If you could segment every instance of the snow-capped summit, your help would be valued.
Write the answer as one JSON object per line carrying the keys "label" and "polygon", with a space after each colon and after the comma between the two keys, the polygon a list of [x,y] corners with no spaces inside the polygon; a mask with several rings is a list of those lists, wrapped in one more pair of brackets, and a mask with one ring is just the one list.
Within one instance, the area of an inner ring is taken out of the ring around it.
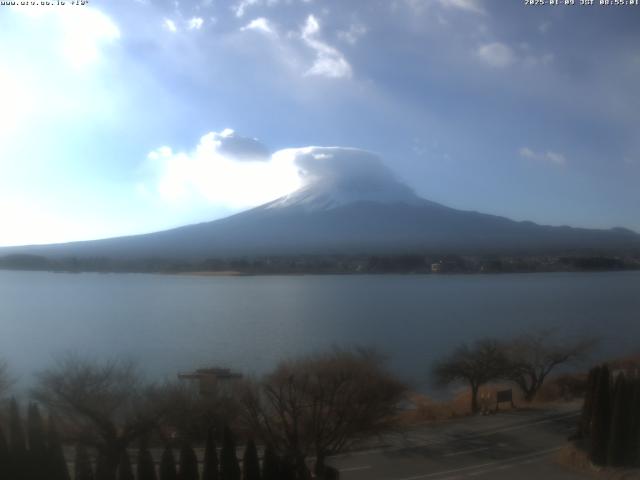
{"label": "snow-capped summit", "polygon": [[423,205],[430,202],[417,196],[410,188],[394,179],[385,179],[381,181],[371,181],[371,179],[348,179],[344,180],[323,180],[315,182],[265,205],[264,208],[270,209],[292,207],[300,207],[307,211],[318,211],[329,210],[350,204],[365,202],[370,203],[386,204]]}
{"label": "snow-capped summit", "polygon": [[380,157],[370,152],[354,148],[336,147],[306,147],[290,150],[300,174],[305,181],[305,185],[300,189],[267,204],[263,208],[271,209],[288,208],[298,208],[309,212],[330,210],[351,204],[364,203],[391,205],[395,204],[417,206],[431,203],[417,196],[411,188],[398,180],[390,169],[382,163]]}

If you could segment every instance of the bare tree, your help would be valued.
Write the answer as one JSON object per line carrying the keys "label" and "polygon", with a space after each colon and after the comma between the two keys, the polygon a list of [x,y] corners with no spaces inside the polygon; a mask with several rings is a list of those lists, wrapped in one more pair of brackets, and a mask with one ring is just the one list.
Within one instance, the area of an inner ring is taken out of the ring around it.
{"label": "bare tree", "polygon": [[12,382],[11,378],[8,371],[8,367],[6,362],[0,359],[0,398],[2,398],[8,391],[11,386]]}
{"label": "bare tree", "polygon": [[115,474],[121,454],[131,442],[153,429],[157,424],[162,414],[153,402],[148,401],[147,392],[134,365],[130,362],[122,361],[113,361],[100,363],[75,356],[68,356],[58,361],[54,367],[39,374],[37,385],[33,391],[34,398],[49,407],[63,423],[65,431],[73,442],[95,448],[104,460],[108,478],[115,479]]}
{"label": "bare tree", "polygon": [[435,364],[433,368],[433,375],[437,383],[443,386],[459,381],[468,383],[471,390],[471,413],[477,413],[479,409],[478,402],[478,391],[480,387],[490,381],[498,379],[504,376],[508,365],[508,360],[503,347],[497,340],[489,339],[482,339],[470,345],[464,344],[458,347],[452,354]]}
{"label": "bare tree", "polygon": [[393,427],[398,406],[407,388],[385,368],[381,356],[372,350],[334,350],[329,353],[313,355],[297,360],[283,362],[261,382],[248,389],[244,402],[248,424],[255,433],[295,465],[297,478],[307,478],[306,459],[309,455],[316,455],[316,474],[324,475],[326,457],[345,450],[363,438],[379,434]]}
{"label": "bare tree", "polygon": [[558,339],[556,334],[550,330],[538,330],[518,336],[505,345],[505,349],[509,362],[506,378],[514,382],[522,391],[526,401],[531,401],[540,389],[549,374],[560,365],[585,359],[595,346],[595,340],[582,338],[570,340]]}
{"label": "bare tree", "polygon": [[157,408],[163,412],[163,426],[168,427],[185,439],[194,442],[204,442],[210,429],[221,432],[225,425],[233,423],[240,415],[241,406],[240,399],[242,392],[240,388],[224,392],[209,393],[203,396],[194,386],[178,381],[171,381],[153,387],[150,393]]}

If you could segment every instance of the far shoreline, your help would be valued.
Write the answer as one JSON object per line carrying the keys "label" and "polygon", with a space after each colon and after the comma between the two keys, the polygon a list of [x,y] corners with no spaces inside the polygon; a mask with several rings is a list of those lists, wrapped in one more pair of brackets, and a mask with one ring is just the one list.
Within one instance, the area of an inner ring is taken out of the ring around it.
{"label": "far shoreline", "polygon": [[[162,272],[167,275],[192,276],[217,277],[215,276],[224,277],[251,276],[255,275],[255,274],[232,270],[216,271],[199,270],[197,271],[171,272]],[[138,273],[150,273],[148,272],[135,272]]]}
{"label": "far shoreline", "polygon": [[285,276],[290,277],[313,276],[431,276],[435,277],[466,276],[489,276],[545,274],[573,274],[606,273],[640,272],[640,268],[610,269],[555,270],[490,271],[457,271],[439,272],[417,271],[402,271],[380,272],[362,271],[358,272],[352,271],[324,271],[320,272],[306,271],[281,271],[259,272],[248,272],[229,270],[168,271],[116,270],[111,271],[97,270],[68,270],[4,268],[0,267],[0,272],[38,272],[60,274],[84,274],[88,273],[99,274],[127,274],[173,276],[184,277],[218,277],[222,278],[241,277],[278,277]]}
{"label": "far shoreline", "polygon": [[246,257],[227,257],[200,259],[168,258],[135,258],[79,257],[50,258],[36,255],[16,254],[0,257],[0,269],[19,271],[122,273],[166,274],[214,277],[288,275],[423,275],[536,273],[629,271],[640,270],[640,252],[584,252],[577,251],[558,253],[497,253],[476,254],[411,253],[366,254],[282,255]]}

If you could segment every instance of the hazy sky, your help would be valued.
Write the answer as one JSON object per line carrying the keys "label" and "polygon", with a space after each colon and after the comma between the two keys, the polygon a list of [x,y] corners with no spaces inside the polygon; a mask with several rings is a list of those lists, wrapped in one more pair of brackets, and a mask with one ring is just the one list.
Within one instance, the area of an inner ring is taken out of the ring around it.
{"label": "hazy sky", "polygon": [[87,239],[149,231],[221,217],[290,192],[302,184],[289,149],[311,145],[354,147],[377,153],[396,176],[429,199],[453,206],[550,224],[603,227],[622,226],[640,230],[640,7],[528,7],[518,0],[175,0],[91,0],[88,6],[71,6],[0,7],[0,245]]}

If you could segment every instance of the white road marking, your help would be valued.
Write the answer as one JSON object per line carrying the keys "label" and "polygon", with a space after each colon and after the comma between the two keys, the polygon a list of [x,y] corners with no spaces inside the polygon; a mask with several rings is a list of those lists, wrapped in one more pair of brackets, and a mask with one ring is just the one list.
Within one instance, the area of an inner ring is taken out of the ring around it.
{"label": "white road marking", "polygon": [[467,476],[469,477],[478,476],[482,474],[486,473],[486,471],[481,471],[483,470],[479,471],[478,471],[470,473]]}
{"label": "white road marking", "polygon": [[366,465],[368,466],[363,466],[351,467],[347,468],[339,469],[340,472],[348,472],[364,470],[372,468],[370,465]]}
{"label": "white road marking", "polygon": [[495,462],[489,462],[489,463],[464,467],[456,469],[449,470],[420,475],[398,479],[396,480],[416,480],[438,476],[453,473],[463,472],[464,471],[475,468],[482,468],[487,466],[491,466],[495,464]]}
{"label": "white road marking", "polygon": [[455,456],[468,454],[486,450],[490,449],[492,447],[487,446],[485,447],[481,447],[462,451],[454,452],[442,455],[445,457],[451,457]]}
{"label": "white road marking", "polygon": [[492,431],[485,432],[462,437],[466,439],[482,437],[492,435],[496,433],[501,433],[510,431],[517,430],[540,424],[552,422],[562,418],[570,418],[581,414],[578,412],[572,412],[574,413],[562,415],[540,420],[535,422],[526,423],[526,424],[512,426],[499,428]]}
{"label": "white road marking", "polygon": [[512,468],[518,464],[505,464],[507,465],[497,466],[499,467],[485,469],[470,473],[466,475],[467,477],[484,475],[485,474],[489,474],[493,472],[505,470]]}
{"label": "white road marking", "polygon": [[[331,458],[345,458],[359,456],[363,456],[371,454],[376,454],[396,452],[418,447],[422,447],[434,445],[443,445],[452,441],[465,440],[484,437],[504,432],[522,429],[541,424],[555,421],[561,419],[579,416],[580,412],[573,412],[564,414],[556,415],[533,422],[512,426],[501,427],[497,429],[465,435],[460,435],[459,438],[447,433],[447,439],[441,440],[436,440],[426,441],[422,443],[416,443],[409,446],[405,445],[393,447],[381,447],[335,455]],[[434,431],[434,436],[439,434]]]}
{"label": "white road marking", "polygon": [[[402,478],[396,480],[418,480],[442,476],[444,475],[463,472],[480,469],[481,471],[471,472],[466,475],[470,476],[479,475],[479,474],[488,473],[493,470],[501,469],[510,467],[518,463],[518,461],[540,456],[544,456],[557,451],[564,447],[564,445],[523,455],[513,457],[499,461],[490,462],[482,464],[463,467],[455,469],[442,471]],[[488,467],[495,467],[493,468],[487,468]]]}
{"label": "white road marking", "polygon": [[[397,449],[385,448],[379,448],[373,449],[363,450],[336,455],[332,456],[331,459],[344,458],[348,458],[352,457],[369,455],[374,454],[382,454],[382,453],[395,451]],[[403,447],[398,449],[401,450],[407,447]]]}

